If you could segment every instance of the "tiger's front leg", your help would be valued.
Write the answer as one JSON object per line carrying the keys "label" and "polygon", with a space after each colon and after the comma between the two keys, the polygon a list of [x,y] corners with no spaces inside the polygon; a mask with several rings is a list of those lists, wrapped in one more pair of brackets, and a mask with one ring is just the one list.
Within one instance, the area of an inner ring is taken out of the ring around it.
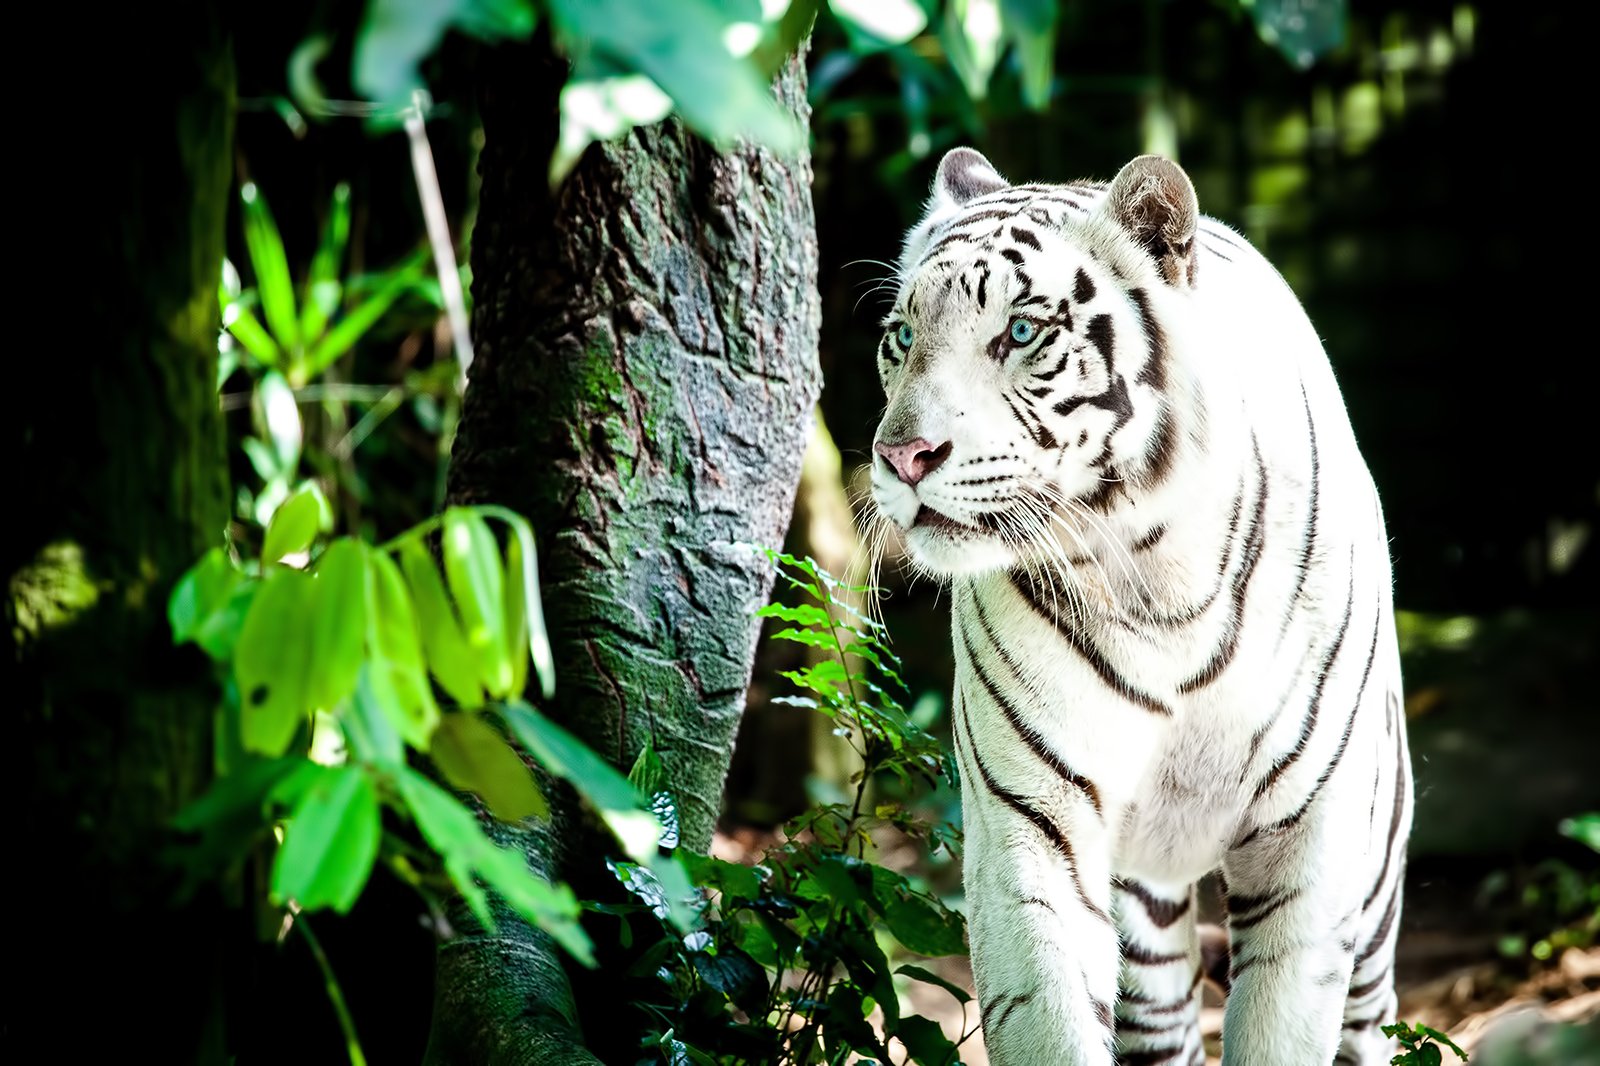
{"label": "tiger's front leg", "polygon": [[1117,992],[1118,940],[1110,915],[1110,840],[1106,824],[1086,795],[1052,780],[1042,789],[1029,787],[1001,752],[987,752],[977,744],[958,695],[955,730],[961,768],[966,847],[965,888],[970,905],[969,930],[985,1047],[994,1066],[1112,1066],[1113,1006]]}

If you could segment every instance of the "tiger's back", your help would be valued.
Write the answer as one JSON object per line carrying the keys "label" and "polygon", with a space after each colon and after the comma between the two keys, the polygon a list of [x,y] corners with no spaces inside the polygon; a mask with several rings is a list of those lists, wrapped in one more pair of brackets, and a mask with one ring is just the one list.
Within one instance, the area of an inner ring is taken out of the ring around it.
{"label": "tiger's back", "polygon": [[1197,948],[1192,883],[1219,867],[1228,881],[1234,978],[1224,1038],[1229,1062],[1387,1061],[1375,1024],[1393,1009],[1391,957],[1410,801],[1387,551],[1378,501],[1319,340],[1287,284],[1242,237],[1198,213],[1189,179],[1166,160],[1137,159],[1108,186],[1008,186],[977,153],[957,149],[942,164],[927,218],[907,239],[899,296],[878,354],[889,402],[879,433],[873,488],[882,514],[905,530],[915,561],[952,581],[955,658],[954,736],[962,769],[974,962],[990,1055],[995,1062],[1199,1061]]}

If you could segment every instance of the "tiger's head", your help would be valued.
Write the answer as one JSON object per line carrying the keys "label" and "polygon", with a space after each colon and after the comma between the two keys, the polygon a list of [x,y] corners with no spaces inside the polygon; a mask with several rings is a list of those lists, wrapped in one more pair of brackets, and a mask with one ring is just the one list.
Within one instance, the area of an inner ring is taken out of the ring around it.
{"label": "tiger's head", "polygon": [[1169,331],[1184,315],[1196,279],[1195,238],[1199,216],[1193,184],[1176,164],[1150,155],[1129,162],[1110,185],[1009,185],[980,153],[959,147],[942,159],[924,218],[908,235],[898,268],[899,290],[877,350],[877,366],[888,402],[873,442],[872,491],[879,512],[902,531],[914,561],[936,575],[975,574],[1012,567],[1041,542],[1059,541],[1059,527],[1108,508],[1117,494],[1161,474],[1176,447],[1171,401]]}

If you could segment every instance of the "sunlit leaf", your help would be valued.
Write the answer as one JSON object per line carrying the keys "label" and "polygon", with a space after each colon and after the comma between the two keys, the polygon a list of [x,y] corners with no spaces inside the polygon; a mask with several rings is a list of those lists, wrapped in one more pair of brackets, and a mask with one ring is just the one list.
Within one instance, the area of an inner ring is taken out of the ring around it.
{"label": "sunlit leaf", "polygon": [[255,417],[259,431],[270,444],[277,461],[277,469],[285,473],[293,471],[298,461],[302,445],[302,425],[295,397],[284,376],[276,370],[269,370],[257,381],[253,401]]}
{"label": "sunlit leaf", "polygon": [[513,674],[505,638],[504,576],[498,544],[484,520],[473,510],[456,507],[445,512],[442,551],[448,582],[480,680],[492,696],[504,698],[512,695]]}
{"label": "sunlit leaf", "polygon": [[239,690],[242,743],[247,750],[270,756],[283,754],[310,710],[307,689],[312,651],[308,635],[313,594],[311,579],[299,571],[279,569],[269,572],[256,593],[243,625],[234,659],[234,676]]}
{"label": "sunlit leaf", "polygon": [[624,776],[574,736],[523,702],[515,701],[506,705],[503,714],[518,742],[550,773],[569,782],[600,814],[628,854],[642,863],[655,860],[659,826],[654,816],[644,809],[644,799]]}
{"label": "sunlit leaf", "polygon": [[281,354],[277,344],[249,308],[241,302],[232,305],[225,319],[226,328],[231,335],[262,364],[271,367],[279,366]]}
{"label": "sunlit leaf", "polygon": [[647,741],[635,761],[628,775],[628,780],[641,795],[649,796],[661,789],[665,781],[665,768],[652,743]]}
{"label": "sunlit leaf", "polygon": [[503,821],[516,822],[529,817],[547,817],[548,807],[534,780],[531,772],[501,734],[476,714],[460,713],[444,716],[433,735],[430,755],[446,779],[457,789],[478,795],[495,816]]}
{"label": "sunlit leaf", "polygon": [[549,13],[562,47],[573,58],[577,69],[608,67],[643,74],[668,95],[690,128],[721,145],[743,136],[786,152],[801,144],[801,132],[796,122],[778,106],[757,66],[745,56],[735,56],[724,42],[730,26],[746,20],[731,16],[716,0],[682,0],[668,5],[649,0],[549,0]]}
{"label": "sunlit leaf", "polygon": [[401,562],[415,606],[428,667],[445,691],[461,706],[475,709],[483,704],[483,692],[477,676],[476,664],[459,621],[445,589],[443,580],[426,549],[420,542],[412,540],[404,543],[400,551]]}
{"label": "sunlit leaf", "polygon": [[481,924],[492,929],[496,925],[483,884],[490,886],[514,912],[551,935],[570,954],[585,965],[594,965],[591,942],[576,921],[580,911],[577,899],[566,885],[552,885],[533,875],[520,852],[498,846],[486,836],[476,818],[461,803],[424,776],[403,767],[395,775],[394,781],[427,842],[443,857],[448,874]]}
{"label": "sunlit leaf", "polygon": [[395,702],[392,692],[386,697],[380,697],[372,681],[373,671],[384,668],[383,664],[368,663],[363,666],[353,697],[340,717],[340,722],[351,757],[359,762],[368,762],[383,766],[392,766],[402,763],[405,757],[405,743],[395,723],[408,717],[386,705],[386,701]]}
{"label": "sunlit leaf", "polygon": [[421,751],[427,751],[440,714],[425,672],[420,634],[405,583],[396,564],[381,550],[367,549],[368,575],[367,643],[370,660],[366,676],[371,700],[377,703],[406,742]]}
{"label": "sunlit leaf", "polygon": [[314,343],[323,333],[329,320],[337,312],[342,296],[341,271],[350,228],[350,187],[342,182],[335,186],[317,250],[311,264],[301,316],[300,330],[306,344]]}
{"label": "sunlit leaf", "polygon": [[944,1033],[938,1023],[928,1018],[919,1016],[909,1016],[901,1019],[895,1030],[895,1035],[907,1049],[913,1061],[922,1066],[944,1066],[954,1058],[956,1046]]}
{"label": "sunlit leaf", "polygon": [[852,49],[864,53],[905,43],[921,33],[927,27],[927,13],[913,0],[829,0],[829,6],[850,35]]}
{"label": "sunlit leaf", "polygon": [[[493,514],[507,524],[517,544],[521,566],[522,600],[525,606],[526,632],[528,651],[539,680],[542,697],[546,700],[553,698],[555,691],[554,662],[543,611],[539,585],[536,545],[531,527],[523,517],[512,512],[496,508]],[[520,694],[523,687],[519,685],[515,690]]]}
{"label": "sunlit leaf", "polygon": [[1000,0],[1001,20],[1005,36],[1015,43],[1021,72],[1022,98],[1027,106],[1036,110],[1044,108],[1049,101],[1056,33],[1057,7],[1055,0]]}
{"label": "sunlit leaf", "polygon": [[247,181],[241,189],[241,196],[246,244],[266,319],[279,347],[292,353],[298,348],[300,342],[294,292],[287,258],[278,228],[264,198],[255,184]]}
{"label": "sunlit leaf", "polygon": [[312,707],[331,710],[344,701],[354,690],[364,660],[363,651],[366,628],[366,596],[367,566],[364,547],[355,540],[344,538],[331,543],[318,561],[313,580],[315,595],[310,636],[312,647],[312,668],[308,684],[308,694]]}
{"label": "sunlit leaf", "polygon": [[275,563],[287,555],[305,552],[313,542],[321,525],[322,507],[320,492],[313,483],[308,483],[285,500],[275,511],[265,533],[262,551],[263,564]]}
{"label": "sunlit leaf", "polygon": [[379,804],[375,787],[365,771],[355,766],[325,767],[314,784],[300,797],[285,828],[283,844],[272,866],[272,896],[281,903],[292,899],[307,910],[328,906],[345,913],[353,905],[367,881],[378,852],[380,832]]}
{"label": "sunlit leaf", "polygon": [[934,985],[943,989],[951,994],[959,1003],[964,1004],[970,1002],[972,997],[965,989],[922,967],[908,964],[895,969],[895,973],[907,976],[915,980]]}
{"label": "sunlit leaf", "polygon": [[174,642],[181,643],[195,639],[211,618],[227,604],[233,591],[244,579],[244,575],[233,564],[224,549],[215,546],[183,574],[174,586],[168,602],[168,620]]}
{"label": "sunlit leaf", "polygon": [[313,343],[305,359],[301,374],[301,380],[309,380],[321,374],[332,363],[351,349],[382,317],[397,299],[406,292],[423,273],[429,260],[425,248],[384,276],[380,284],[365,300],[343,315],[334,326]]}

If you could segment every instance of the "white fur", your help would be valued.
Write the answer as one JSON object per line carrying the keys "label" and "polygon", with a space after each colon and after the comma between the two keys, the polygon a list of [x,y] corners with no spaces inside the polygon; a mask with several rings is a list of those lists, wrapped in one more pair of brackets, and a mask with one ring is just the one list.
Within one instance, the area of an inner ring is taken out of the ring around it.
{"label": "white fur", "polygon": [[[1026,185],[960,201],[936,188],[926,219],[908,235],[892,327],[912,325],[913,346],[880,363],[889,403],[879,435],[953,443],[950,458],[913,488],[877,461],[872,486],[880,513],[905,531],[914,563],[952,583],[956,658],[955,737],[961,766],[971,940],[991,1062],[1096,1066],[1170,1047],[1173,1063],[1199,1062],[1194,906],[1182,907],[1198,877],[1222,868],[1239,909],[1233,918],[1234,981],[1224,1031],[1225,1063],[1276,1066],[1388,1061],[1378,1023],[1393,1019],[1392,954],[1410,801],[1386,540],[1380,510],[1323,349],[1297,300],[1267,261],[1218,221],[1200,219],[1196,284],[1169,284],[1095,190]],[[1033,293],[1069,300],[1073,328],[1058,330],[1055,352],[1079,351],[1048,382],[1032,376],[1050,360],[990,354],[1021,287],[1001,249],[1021,251]],[[1094,498],[1110,473],[1124,481],[1088,518],[1065,501],[1035,508],[1028,536],[910,527],[923,506],[970,526],[1019,508],[1018,495],[1041,486],[1064,501]],[[1166,338],[1164,385],[1137,379],[1151,350],[1132,291],[1139,290]],[[1237,584],[1246,574],[1237,640],[1214,680],[1193,681],[1228,642]],[[1034,404],[1047,438],[1012,411],[1029,388],[1056,390]],[[1317,513],[1309,566],[1301,573],[1314,481],[1308,413],[1315,428]],[[1174,427],[1170,463],[1159,471],[1149,457],[1163,417]],[[1110,316],[1111,357],[1083,338],[1094,315]],[[994,210],[1011,210],[1042,248],[1020,245]],[[1051,765],[1053,761],[1093,786],[1101,809]],[[1128,393],[1125,419],[1105,392],[1120,376]],[[1089,393],[1104,399],[1057,415],[1053,406]],[[1011,574],[1032,575],[1036,604],[1030,604]],[[1079,270],[1092,282],[1094,298],[1074,300]],[[1107,685],[1107,671],[1137,690],[1132,699]],[[1170,620],[1205,602],[1221,582],[1215,600],[1180,625]],[[1166,533],[1144,551],[1135,546],[1159,525]],[[988,264],[982,309],[972,290]]]}

